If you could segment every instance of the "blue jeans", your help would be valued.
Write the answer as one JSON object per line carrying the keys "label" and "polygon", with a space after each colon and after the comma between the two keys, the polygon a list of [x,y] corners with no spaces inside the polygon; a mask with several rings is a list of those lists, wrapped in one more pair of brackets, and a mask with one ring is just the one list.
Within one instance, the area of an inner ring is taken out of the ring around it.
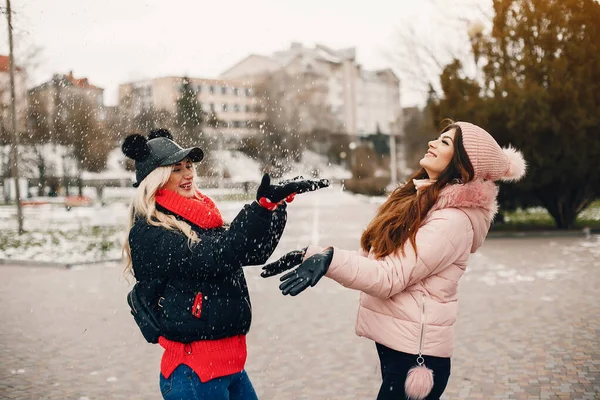
{"label": "blue jeans", "polygon": [[235,374],[223,377],[213,379],[203,384],[197,375],[191,368],[182,363],[167,379],[160,373],[160,387],[164,400],[258,400],[257,396],[245,370]]}

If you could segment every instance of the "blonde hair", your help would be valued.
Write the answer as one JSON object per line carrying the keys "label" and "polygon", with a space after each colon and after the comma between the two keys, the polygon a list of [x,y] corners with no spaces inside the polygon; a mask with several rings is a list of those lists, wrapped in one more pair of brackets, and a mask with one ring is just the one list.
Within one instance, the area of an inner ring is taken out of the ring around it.
{"label": "blonde hair", "polygon": [[[155,200],[156,192],[164,186],[168,181],[174,166],[163,166],[155,169],[141,182],[129,207],[129,218],[127,232],[122,251],[122,256],[125,262],[124,273],[125,276],[133,276],[131,252],[128,237],[136,218],[145,218],[146,222],[153,226],[159,226],[169,230],[177,230],[183,233],[189,240],[189,244],[198,242],[199,238],[188,223],[177,219],[173,216],[161,212],[156,209]],[[199,190],[194,179],[192,184],[195,195]],[[194,178],[196,177],[195,168],[193,168],[194,174]]]}

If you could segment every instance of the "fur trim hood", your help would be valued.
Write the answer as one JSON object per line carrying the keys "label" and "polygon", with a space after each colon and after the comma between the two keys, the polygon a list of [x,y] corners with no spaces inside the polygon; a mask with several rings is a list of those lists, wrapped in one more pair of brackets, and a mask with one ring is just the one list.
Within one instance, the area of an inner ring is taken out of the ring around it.
{"label": "fur trim hood", "polygon": [[486,237],[494,217],[498,211],[497,197],[498,193],[498,187],[491,181],[485,181],[480,178],[465,184],[454,184],[448,185],[440,191],[438,199],[432,208],[430,212],[446,208],[458,208],[465,212],[469,218],[473,227],[474,233],[473,245],[471,252],[475,252],[481,245]]}

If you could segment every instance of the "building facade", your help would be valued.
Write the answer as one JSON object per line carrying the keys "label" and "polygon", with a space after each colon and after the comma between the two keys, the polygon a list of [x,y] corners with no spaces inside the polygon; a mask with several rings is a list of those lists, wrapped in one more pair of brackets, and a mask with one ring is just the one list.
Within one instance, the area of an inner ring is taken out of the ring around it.
{"label": "building facade", "polygon": [[[190,84],[195,91],[199,103],[202,109],[207,115],[214,114],[221,122],[222,126],[218,128],[218,132],[224,135],[236,135],[243,136],[254,133],[255,122],[259,120],[260,114],[256,109],[257,99],[253,86],[238,80],[220,79],[209,79],[188,77]],[[145,112],[162,112],[174,117],[177,113],[177,102],[181,95],[184,78],[171,76],[121,84],[118,90],[118,107],[121,114],[133,118]],[[203,127],[208,133],[214,130],[209,127]]]}
{"label": "building facade", "polygon": [[76,100],[82,100],[86,102],[86,106],[93,112],[96,119],[100,122],[105,121],[104,96],[104,89],[94,85],[89,82],[88,78],[74,78],[72,70],[67,74],[55,74],[52,79],[37,86],[29,90],[29,95],[30,101],[42,105],[47,111],[51,122],[57,118],[67,119],[68,115],[63,111],[68,109],[68,104]]}
{"label": "building facade", "polygon": [[[0,55],[0,128],[5,139],[9,136],[4,134],[12,131],[11,108],[11,98],[10,75],[9,71],[10,65],[9,56]],[[15,84],[15,105],[17,116],[17,130],[22,133],[26,128],[27,106],[28,108],[27,91],[25,86],[26,78],[26,71],[16,65],[14,70]]]}
{"label": "building facade", "polygon": [[372,71],[364,70],[356,60],[356,52],[354,48],[335,50],[322,45],[317,45],[313,48],[308,48],[299,43],[292,43],[289,49],[273,53],[272,56],[250,55],[222,73],[220,77],[224,79],[239,79],[252,85],[257,85],[276,74],[283,72],[293,78],[294,85],[286,89],[289,96],[299,98],[297,102],[302,121],[307,121],[304,130],[310,130],[321,122],[313,119],[323,120],[325,116],[317,114],[325,112],[334,120],[333,124],[328,120],[324,129],[340,130],[349,134],[362,136],[379,132],[389,134],[401,114],[399,80],[390,69]]}

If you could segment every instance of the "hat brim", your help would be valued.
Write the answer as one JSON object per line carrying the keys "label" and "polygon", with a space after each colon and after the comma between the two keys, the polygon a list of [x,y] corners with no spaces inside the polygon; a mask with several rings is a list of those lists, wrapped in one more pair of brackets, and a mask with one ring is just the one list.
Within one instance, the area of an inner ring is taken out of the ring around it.
{"label": "hat brim", "polygon": [[175,164],[181,161],[187,157],[189,157],[192,162],[200,162],[204,158],[204,154],[202,150],[196,147],[191,148],[183,149],[162,160],[159,166],[166,166]]}

